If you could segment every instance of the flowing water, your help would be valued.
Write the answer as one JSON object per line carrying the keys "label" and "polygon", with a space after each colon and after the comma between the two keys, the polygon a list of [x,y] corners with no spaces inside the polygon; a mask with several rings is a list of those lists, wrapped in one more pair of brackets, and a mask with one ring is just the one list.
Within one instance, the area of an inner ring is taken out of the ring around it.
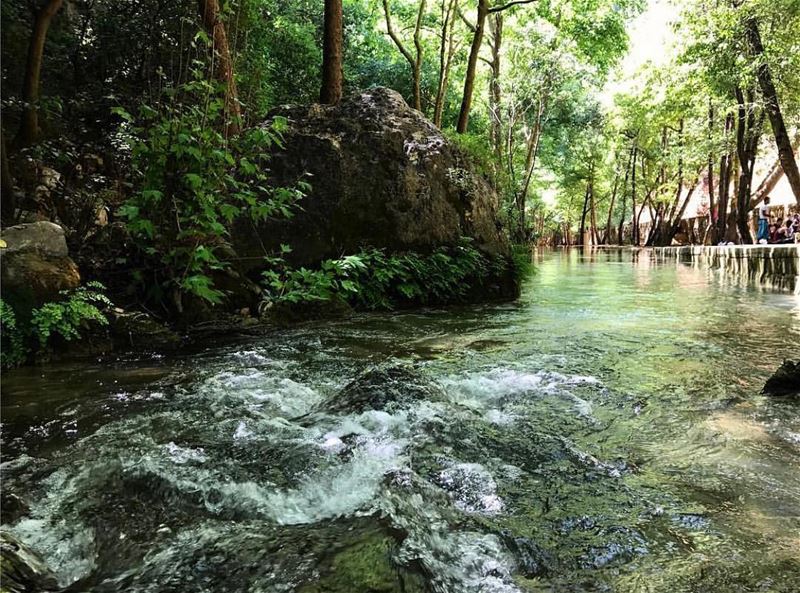
{"label": "flowing water", "polygon": [[[575,251],[543,254],[518,303],[395,314],[366,314],[344,321],[310,325],[174,357],[24,369],[5,375],[3,387],[3,487],[30,507],[15,514],[4,508],[4,527],[42,555],[64,586],[74,591],[162,591],[511,593],[521,591],[713,592],[800,591],[800,403],[761,397],[758,389],[785,357],[797,356],[800,339],[800,298],[791,294],[728,285],[711,273],[677,264],[655,264],[628,251],[582,254]],[[373,388],[399,397],[373,409],[337,400],[337,392],[368,368],[410,365],[431,398],[402,398],[410,384],[384,384]]]}

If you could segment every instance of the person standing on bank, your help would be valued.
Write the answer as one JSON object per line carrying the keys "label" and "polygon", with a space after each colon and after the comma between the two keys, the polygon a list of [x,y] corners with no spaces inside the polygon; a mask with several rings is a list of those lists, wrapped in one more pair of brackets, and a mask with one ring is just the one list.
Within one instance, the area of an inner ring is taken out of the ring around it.
{"label": "person standing on bank", "polygon": [[769,232],[768,228],[769,222],[769,207],[770,199],[768,195],[759,207],[758,210],[758,223],[757,242],[766,244],[769,239]]}

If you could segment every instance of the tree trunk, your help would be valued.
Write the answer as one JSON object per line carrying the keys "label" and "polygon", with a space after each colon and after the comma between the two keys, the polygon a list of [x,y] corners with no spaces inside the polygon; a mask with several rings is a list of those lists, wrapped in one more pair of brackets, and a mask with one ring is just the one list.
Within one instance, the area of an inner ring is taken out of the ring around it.
{"label": "tree trunk", "polygon": [[[713,228],[715,223],[714,216],[715,209],[714,186],[714,156],[713,151],[709,151],[707,167],[708,188],[709,202],[709,228]],[[714,124],[714,112],[712,103],[709,97],[708,124],[708,134],[709,142],[712,140]]]}
{"label": "tree trunk", "polygon": [[2,194],[0,201],[2,207],[0,213],[0,219],[4,225],[11,225],[14,221],[16,207],[13,190],[13,178],[10,171],[4,132],[0,131],[0,179],[1,185],[0,190]]}
{"label": "tree trunk", "polygon": [[638,224],[637,222],[638,218],[636,210],[636,160],[634,157],[631,179],[631,189],[632,211],[632,234],[631,241],[632,245],[638,245]]}
{"label": "tree trunk", "polygon": [[737,225],[741,242],[748,244],[753,242],[748,223],[749,203],[755,162],[760,134],[764,116],[763,111],[757,122],[753,107],[754,95],[753,90],[748,90],[746,99],[742,90],[737,87],[734,92],[738,102],[737,117],[737,153],[740,171],[737,189]]}
{"label": "tree trunk", "polygon": [[[720,158],[720,174],[718,188],[719,193],[718,200],[717,227],[717,236],[715,237],[717,242],[723,241],[726,235],[727,228],[728,208],[733,160],[733,155],[730,150]],[[725,134],[726,144],[734,125],[734,114],[728,113],[725,120]]]}
{"label": "tree trunk", "polygon": [[335,105],[341,101],[343,89],[343,13],[342,0],[325,0],[324,17],[323,49],[322,82],[320,97],[320,103]]}
{"label": "tree trunk", "polygon": [[670,222],[669,230],[664,238],[663,245],[670,245],[680,228],[681,221],[693,194],[698,186],[700,173],[698,171],[698,174],[692,183],[682,204],[675,216]]}
{"label": "tree trunk", "polygon": [[474,88],[475,77],[477,66],[478,58],[484,34],[486,18],[489,12],[488,0],[478,0],[477,17],[465,75],[464,86],[460,111],[456,129],[459,134],[464,134],[467,130]]}
{"label": "tree trunk", "polygon": [[387,0],[383,0],[383,4],[387,33],[395,44],[398,49],[410,65],[412,73],[413,100],[413,108],[419,111],[422,111],[421,98],[421,85],[420,81],[422,57],[422,48],[420,38],[420,32],[426,4],[426,0],[420,0],[413,39],[415,48],[415,57],[408,51],[394,30],[392,25],[389,5]]}
{"label": "tree trunk", "polygon": [[[753,194],[750,201],[750,209],[757,207],[763,200],[774,188],[783,176],[784,172],[781,165],[780,158],[774,162],[769,171]],[[795,140],[794,145],[800,142],[800,132]]]}
{"label": "tree trunk", "polygon": [[593,182],[593,175],[589,182],[590,196],[590,229],[591,245],[599,245],[597,224],[596,205]]}
{"label": "tree trunk", "polygon": [[[541,125],[547,99],[547,96],[542,96],[539,101],[536,118],[534,125],[527,139],[526,160],[525,165],[524,176],[521,187],[517,192],[515,198],[518,220],[517,219],[518,234],[524,235],[525,229],[525,208],[527,200],[527,196],[534,169],[541,137]],[[511,159],[511,154],[509,153],[509,159]]]}
{"label": "tree trunk", "polygon": [[439,76],[434,108],[433,122],[435,126],[441,128],[442,124],[442,116],[447,90],[449,77],[455,45],[454,41],[455,21],[455,14],[458,9],[457,0],[442,0],[442,25],[439,64]]}
{"label": "tree trunk", "polygon": [[625,179],[623,184],[622,203],[622,208],[619,225],[618,239],[618,243],[621,247],[624,243],[624,225],[626,209],[627,187],[630,174],[631,166],[635,169],[635,165],[637,156],[637,147],[634,145],[631,149],[631,155],[628,166],[626,169]]}
{"label": "tree trunk", "polygon": [[214,76],[225,85],[225,97],[224,108],[227,119],[226,126],[226,132],[229,136],[237,134],[240,128],[241,118],[241,111],[234,74],[232,57],[230,51],[225,27],[221,17],[219,4],[218,0],[200,0],[200,13],[205,29],[212,38],[214,57]]}
{"label": "tree trunk", "polygon": [[502,160],[502,139],[500,111],[501,96],[500,79],[501,67],[500,56],[503,28],[503,16],[500,12],[490,18],[491,48],[492,52],[489,100],[490,118],[490,141],[495,153],[496,162],[499,167]]}
{"label": "tree trunk", "polygon": [[591,191],[589,182],[587,182],[587,186],[585,191],[581,217],[580,223],[579,238],[578,236],[579,245],[585,245],[585,225]]}
{"label": "tree trunk", "polygon": [[32,145],[39,139],[40,131],[38,113],[38,104],[40,96],[40,78],[45,42],[51,21],[63,5],[63,0],[49,0],[36,14],[29,46],[23,85],[22,96],[24,107],[19,131],[13,142],[15,147],[20,148]]}
{"label": "tree trunk", "polygon": [[413,65],[414,104],[414,108],[419,111],[422,111],[421,87],[421,68],[423,56],[423,50],[420,37],[423,17],[425,12],[426,0],[420,0],[418,12],[413,39],[415,48],[416,56]]}
{"label": "tree trunk", "polygon": [[602,241],[603,244],[609,244],[611,239],[611,234],[612,216],[619,184],[619,170],[617,169],[615,176],[614,183],[610,200],[608,211],[606,224]]}
{"label": "tree trunk", "polygon": [[765,60],[764,51],[756,19],[750,16],[746,23],[748,39],[752,50],[759,61],[757,69],[757,77],[765,102],[765,109],[770,121],[777,147],[780,162],[798,205],[800,205],[800,174],[791,143],[780,108],[777,94],[769,67]]}

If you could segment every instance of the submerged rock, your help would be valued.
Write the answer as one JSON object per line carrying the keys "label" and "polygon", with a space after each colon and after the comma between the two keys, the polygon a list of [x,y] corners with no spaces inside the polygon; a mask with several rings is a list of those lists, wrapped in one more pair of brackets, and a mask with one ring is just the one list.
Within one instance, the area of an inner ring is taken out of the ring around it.
{"label": "submerged rock", "polygon": [[33,308],[57,299],[60,291],[75,288],[80,284],[80,274],[74,261],[70,258],[63,228],[51,222],[39,222],[16,225],[3,230],[2,237],[7,247],[0,249],[2,261],[2,296],[19,312],[29,311]]}
{"label": "submerged rock", "polygon": [[0,573],[2,584],[2,591],[10,593],[18,593],[38,591],[55,591],[59,589],[58,583],[53,573],[36,553],[9,533],[2,530],[0,534],[0,557],[2,561]]}
{"label": "submerged rock", "polygon": [[541,577],[553,571],[555,560],[551,554],[529,538],[516,536],[508,530],[503,530],[501,533],[502,541],[514,556],[517,562],[517,569],[520,574],[526,578],[530,578]]}
{"label": "submerged rock", "polygon": [[767,381],[762,390],[762,394],[773,396],[800,396],[800,361],[794,362],[789,360],[785,360],[775,373]]}
{"label": "submerged rock", "polygon": [[110,326],[110,331],[116,350],[154,350],[158,351],[173,350],[179,347],[181,343],[181,339],[179,335],[147,314],[139,312],[129,312],[114,308],[109,314]]}
{"label": "submerged rock", "polygon": [[443,388],[406,364],[373,368],[362,374],[346,386],[324,406],[326,410],[342,413],[361,413],[368,410],[382,410],[392,407],[403,407],[419,401],[427,400],[432,401],[442,400],[446,397]]}
{"label": "submerged rock", "polygon": [[265,251],[278,250],[282,243],[292,244],[293,252],[287,257],[296,265],[312,264],[323,259],[356,252],[366,245],[394,251],[428,251],[437,246],[456,244],[461,236],[473,237],[479,249],[495,254],[510,255],[510,246],[497,225],[498,195],[486,180],[473,172],[464,155],[422,114],[408,106],[398,92],[384,88],[375,88],[346,98],[338,105],[285,106],[276,110],[271,116],[287,120],[287,129],[282,132],[281,147],[273,153],[270,170],[271,180],[276,186],[293,185],[302,179],[312,186],[301,201],[301,209],[289,220],[275,220],[259,225],[254,232],[251,221],[241,221],[233,233],[234,247],[252,269],[261,265]]}

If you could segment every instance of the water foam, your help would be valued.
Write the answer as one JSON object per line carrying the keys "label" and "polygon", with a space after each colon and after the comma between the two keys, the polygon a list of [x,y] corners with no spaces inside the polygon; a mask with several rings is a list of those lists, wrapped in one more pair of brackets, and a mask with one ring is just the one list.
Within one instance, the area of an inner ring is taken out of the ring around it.
{"label": "water foam", "polygon": [[493,477],[485,467],[477,463],[456,463],[438,473],[435,480],[452,498],[456,507],[465,512],[492,515],[502,512],[504,505],[502,500],[497,494],[497,485]]}
{"label": "water foam", "polygon": [[467,372],[445,378],[441,381],[453,400],[461,405],[477,409],[488,409],[487,418],[492,422],[498,424],[510,424],[514,418],[502,409],[503,405],[522,396],[550,396],[555,395],[570,400],[579,415],[587,417],[592,416],[592,403],[571,392],[570,388],[583,385],[600,385],[600,381],[592,376],[574,375],[570,376],[548,371],[540,371],[530,373],[508,368],[495,368],[487,371]]}

